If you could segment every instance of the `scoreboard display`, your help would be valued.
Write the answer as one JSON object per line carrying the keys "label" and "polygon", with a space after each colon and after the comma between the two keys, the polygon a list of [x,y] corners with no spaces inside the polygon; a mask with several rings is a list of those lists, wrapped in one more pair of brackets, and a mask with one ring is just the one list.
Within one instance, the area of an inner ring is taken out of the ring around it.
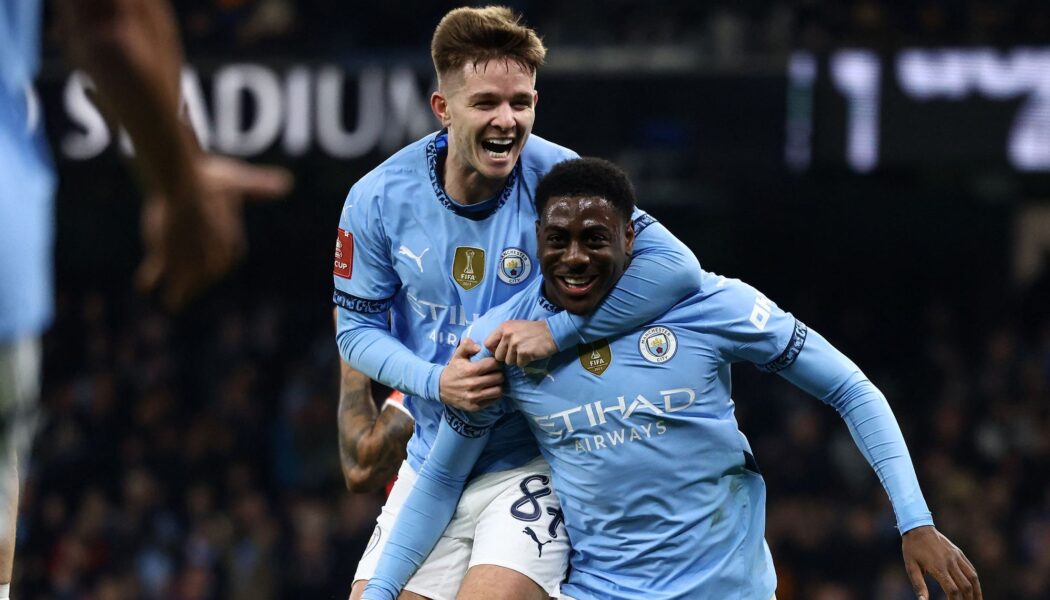
{"label": "scoreboard display", "polygon": [[840,49],[823,55],[800,50],[789,57],[788,70],[785,157],[788,167],[800,171],[816,167],[845,165],[858,172],[868,172],[878,168],[934,165],[977,165],[1000,166],[1022,172],[1050,172],[1050,47],[997,48],[978,47],[972,48],[904,48],[889,53],[866,49]]}

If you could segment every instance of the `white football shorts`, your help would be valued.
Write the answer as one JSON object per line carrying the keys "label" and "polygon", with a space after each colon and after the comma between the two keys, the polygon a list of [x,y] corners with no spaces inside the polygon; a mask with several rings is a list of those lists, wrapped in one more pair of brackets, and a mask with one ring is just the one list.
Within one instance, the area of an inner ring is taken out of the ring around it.
{"label": "white football shorts", "polygon": [[[496,565],[522,573],[538,584],[549,594],[556,597],[567,570],[569,545],[558,500],[554,493],[548,464],[540,457],[518,468],[485,474],[471,481],[465,489],[452,520],[428,558],[404,588],[433,600],[453,600],[468,569],[476,565]],[[355,573],[354,581],[367,580],[374,573],[399,511],[418,476],[406,461],[401,465],[397,480],[378,518],[376,527]]]}

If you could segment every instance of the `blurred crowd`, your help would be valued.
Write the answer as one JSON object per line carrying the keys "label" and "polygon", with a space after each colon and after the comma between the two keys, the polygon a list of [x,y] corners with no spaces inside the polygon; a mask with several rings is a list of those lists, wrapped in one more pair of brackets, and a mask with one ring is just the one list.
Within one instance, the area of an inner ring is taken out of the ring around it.
{"label": "blurred crowd", "polygon": [[181,599],[345,598],[356,563],[369,537],[381,499],[345,493],[338,464],[335,421],[337,363],[330,331],[314,328],[309,339],[298,334],[277,302],[263,302],[246,309],[227,304],[190,317],[190,326],[150,310],[134,298],[91,292],[82,297],[60,295],[58,319],[47,340],[43,402],[47,412],[31,465],[20,523],[15,598]]}
{"label": "blurred crowd", "polygon": [[[850,0],[832,3],[813,0],[781,0],[770,2],[727,0],[697,3],[686,0],[660,0],[656,11],[652,2],[640,0],[584,0],[568,3],[545,0],[511,0],[504,2],[467,2],[478,5],[501,3],[519,10],[551,46],[673,46],[682,52],[700,53],[730,60],[750,55],[782,55],[797,45],[818,49],[829,45],[858,44],[877,46],[959,44],[1045,43],[1050,37],[1050,5],[1040,0],[922,0],[904,3],[875,0]],[[371,50],[410,49],[414,52],[427,49],[434,25],[449,9],[465,3],[445,1],[392,0],[367,6],[330,0],[189,0],[177,3],[188,47],[205,51],[247,49],[281,54],[327,50],[361,54]]]}
{"label": "blurred crowd", "polygon": [[[337,364],[327,306],[306,310],[279,298],[223,297],[176,321],[128,294],[66,289],[60,296],[57,321],[46,341],[44,404],[47,411],[30,468],[20,524],[15,597],[69,599],[155,598],[176,600],[298,598],[344,598],[382,498],[347,493],[341,480],[336,443]],[[1043,475],[1050,469],[1050,315],[1040,306],[987,327],[966,322],[950,303],[929,302],[915,347],[903,352],[872,345],[873,331],[885,327],[877,307],[859,307],[822,319],[825,334],[858,361],[892,400],[939,528],[966,551],[981,573],[986,598],[1002,600],[1050,598],[1050,483]],[[781,600],[902,600],[913,597],[900,560],[900,541],[886,497],[835,412],[779,380],[745,365],[735,368],[735,396],[742,428],[749,436],[769,487],[767,536],[779,571]]]}

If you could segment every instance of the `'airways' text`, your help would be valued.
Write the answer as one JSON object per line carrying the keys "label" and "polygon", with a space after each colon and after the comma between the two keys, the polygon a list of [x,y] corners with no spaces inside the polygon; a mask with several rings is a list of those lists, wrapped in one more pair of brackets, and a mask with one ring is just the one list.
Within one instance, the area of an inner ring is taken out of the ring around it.
{"label": "'airways' text", "polygon": [[575,451],[580,452],[593,452],[620,445],[649,439],[665,434],[668,429],[662,420],[633,427],[627,427],[612,431],[607,431],[599,434],[579,436],[575,441]]}

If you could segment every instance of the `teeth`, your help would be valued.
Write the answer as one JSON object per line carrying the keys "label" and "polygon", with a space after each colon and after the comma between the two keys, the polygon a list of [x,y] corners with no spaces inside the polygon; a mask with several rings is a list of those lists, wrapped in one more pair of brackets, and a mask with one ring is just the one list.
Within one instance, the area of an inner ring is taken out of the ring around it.
{"label": "teeth", "polygon": [[482,146],[485,151],[490,157],[499,159],[507,157],[514,141],[513,138],[499,138],[495,139],[482,140]]}
{"label": "teeth", "polygon": [[564,277],[563,277],[563,280],[567,282],[568,284],[573,285],[581,286],[586,284],[590,282],[591,278]]}

